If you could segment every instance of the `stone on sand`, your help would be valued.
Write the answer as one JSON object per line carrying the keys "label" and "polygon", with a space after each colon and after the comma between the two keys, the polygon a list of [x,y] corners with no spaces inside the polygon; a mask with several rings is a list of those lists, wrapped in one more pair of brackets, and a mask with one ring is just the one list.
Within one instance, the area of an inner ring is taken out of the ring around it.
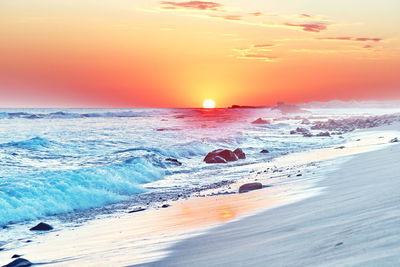
{"label": "stone on sand", "polygon": [[263,187],[261,183],[257,182],[253,182],[255,183],[247,183],[242,185],[239,189],[239,193],[245,193],[253,190],[257,190],[262,188]]}

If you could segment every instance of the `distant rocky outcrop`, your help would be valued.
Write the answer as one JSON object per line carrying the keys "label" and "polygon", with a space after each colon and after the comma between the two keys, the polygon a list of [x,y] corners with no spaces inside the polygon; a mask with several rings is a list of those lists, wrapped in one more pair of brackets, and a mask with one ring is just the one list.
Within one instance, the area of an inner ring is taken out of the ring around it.
{"label": "distant rocky outcrop", "polygon": [[355,117],[343,119],[336,120],[330,119],[326,121],[317,121],[313,123],[311,129],[316,130],[323,130],[334,131],[342,133],[350,132],[359,129],[363,129],[376,127],[384,125],[388,125],[392,123],[400,120],[400,114],[394,114],[390,115],[375,116],[363,117]]}
{"label": "distant rocky outcrop", "polygon": [[269,124],[271,123],[267,120],[261,119],[263,118],[259,118],[255,120],[251,123],[254,124]]}
{"label": "distant rocky outcrop", "polygon": [[232,106],[228,108],[233,109],[256,109],[263,108],[267,108],[270,106],[250,106],[236,105],[232,105]]}
{"label": "distant rocky outcrop", "polygon": [[303,109],[296,105],[291,104],[287,104],[283,102],[277,102],[277,104],[276,105],[272,107],[272,109],[277,110],[284,114],[297,113],[309,113],[309,111]]}
{"label": "distant rocky outcrop", "polygon": [[244,193],[254,190],[262,189],[262,184],[258,182],[253,182],[255,183],[247,183],[242,185],[239,189],[239,193]]}
{"label": "distant rocky outcrop", "polygon": [[244,159],[246,158],[245,154],[242,149],[238,148],[233,151],[226,149],[218,149],[211,152],[207,154],[204,160],[207,163],[224,163],[236,161],[239,159]]}
{"label": "distant rocky outcrop", "polygon": [[395,143],[399,142],[399,141],[397,137],[392,139],[391,138],[390,143]]}
{"label": "distant rocky outcrop", "polygon": [[30,231],[48,231],[53,230],[53,227],[50,225],[46,223],[41,222],[35,226],[31,228],[30,227]]}

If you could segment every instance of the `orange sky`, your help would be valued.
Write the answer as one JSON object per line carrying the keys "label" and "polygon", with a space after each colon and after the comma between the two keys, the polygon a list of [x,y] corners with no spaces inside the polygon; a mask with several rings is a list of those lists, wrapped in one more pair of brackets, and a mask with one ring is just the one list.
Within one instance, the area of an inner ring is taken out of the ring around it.
{"label": "orange sky", "polygon": [[115,107],[147,106],[152,107],[199,107],[205,98],[215,99],[220,107],[233,104],[252,105],[268,105],[280,100],[293,103],[317,100],[388,99],[400,99],[400,0],[340,0],[336,1],[320,0],[230,0],[210,2],[195,1],[109,0],[1,0],[0,5],[0,106],[92,106]]}

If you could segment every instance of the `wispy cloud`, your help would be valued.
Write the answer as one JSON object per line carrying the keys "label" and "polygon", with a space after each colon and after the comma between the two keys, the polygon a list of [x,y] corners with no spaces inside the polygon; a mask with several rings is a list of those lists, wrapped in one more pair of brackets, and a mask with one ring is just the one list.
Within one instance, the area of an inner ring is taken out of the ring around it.
{"label": "wispy cloud", "polygon": [[278,46],[274,44],[258,44],[253,46],[255,47],[253,48],[268,48]]}
{"label": "wispy cloud", "polygon": [[277,44],[256,44],[250,46],[246,48],[242,48],[234,49],[233,51],[237,54],[235,58],[242,59],[248,59],[261,60],[267,62],[275,62],[280,60],[280,58],[275,56],[268,55],[265,53],[272,52],[272,48],[278,46]]}
{"label": "wispy cloud", "polygon": [[182,2],[166,1],[162,1],[161,4],[161,8],[166,9],[188,9],[203,10],[207,10],[218,11],[224,5],[215,2],[201,1],[192,1]]}
{"label": "wispy cloud", "polygon": [[[315,19],[315,17],[311,15],[303,13],[304,14],[291,15],[267,14],[258,11],[254,12],[244,12],[240,11],[232,12],[221,3],[209,1],[187,1],[183,2],[169,1],[160,2],[162,10],[177,10],[175,9],[187,10],[208,11],[208,13],[202,14],[192,14],[192,16],[213,18],[227,21],[256,26],[282,28],[286,28],[308,32],[317,33],[327,30],[328,22],[321,21],[302,23],[306,20]],[[262,20],[268,17],[268,18],[274,18],[275,22],[267,21]],[[300,20],[300,22],[284,22],[290,20]]]}
{"label": "wispy cloud", "polygon": [[308,14],[302,13],[304,14],[300,14],[298,15],[302,18],[313,18],[313,16]]}
{"label": "wispy cloud", "polygon": [[261,60],[267,62],[275,62],[281,60],[277,57],[269,56],[261,54],[246,54],[238,57],[238,58],[245,59]]}
{"label": "wispy cloud", "polygon": [[322,38],[317,38],[315,39],[322,40],[347,41],[354,41],[369,42],[367,41],[378,42],[383,41],[383,39],[381,38],[367,38],[361,37],[363,38],[351,37],[320,37]]}
{"label": "wispy cloud", "polygon": [[243,19],[244,18],[240,15],[209,15],[210,17],[223,19],[225,20],[242,21]]}
{"label": "wispy cloud", "polygon": [[308,23],[304,24],[286,23],[282,24],[289,27],[293,27],[302,29],[303,31],[310,32],[318,33],[322,31],[327,30],[327,24],[323,22],[320,22],[316,23]]}

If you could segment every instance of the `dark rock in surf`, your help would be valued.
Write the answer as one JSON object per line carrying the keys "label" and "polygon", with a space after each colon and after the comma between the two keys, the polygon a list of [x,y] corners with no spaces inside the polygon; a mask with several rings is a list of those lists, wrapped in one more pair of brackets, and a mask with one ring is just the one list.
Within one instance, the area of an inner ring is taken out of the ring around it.
{"label": "dark rock in surf", "polygon": [[397,137],[392,139],[391,138],[390,143],[395,143],[399,142],[399,141]]}
{"label": "dark rock in surf", "polygon": [[298,127],[297,129],[296,127],[296,132],[302,134],[309,134],[310,132],[311,131],[305,128]]}
{"label": "dark rock in surf", "polygon": [[244,193],[254,190],[262,189],[262,184],[258,182],[253,182],[255,183],[251,183],[243,184],[239,189],[239,193]]}
{"label": "dark rock in surf", "polygon": [[251,123],[253,124],[269,124],[270,122],[261,118],[260,118],[256,119],[256,120]]}
{"label": "dark rock in surf", "polygon": [[315,136],[322,137],[330,137],[331,136],[329,132],[321,132],[319,133]]}
{"label": "dark rock in surf", "polygon": [[181,166],[182,164],[180,161],[174,158],[166,158],[166,162],[167,160],[168,162],[173,164],[177,166]]}
{"label": "dark rock in surf", "polygon": [[246,157],[246,156],[242,149],[240,148],[238,148],[233,151],[233,152],[238,158],[239,159],[245,159]]}
{"label": "dark rock in surf", "polygon": [[225,149],[217,149],[207,154],[204,160],[207,163],[225,163],[235,161],[239,160],[238,159],[238,157],[233,151]]}
{"label": "dark rock in surf", "polygon": [[32,231],[48,231],[53,230],[53,227],[50,225],[46,223],[40,222],[39,224],[29,229]]}
{"label": "dark rock in surf", "polygon": [[23,258],[19,258],[11,262],[6,265],[2,266],[5,267],[25,267],[32,266],[32,263],[29,261]]}
{"label": "dark rock in surf", "polygon": [[270,153],[269,150],[264,149],[259,152],[261,153]]}
{"label": "dark rock in surf", "polygon": [[10,258],[20,258],[22,255],[15,254]]}
{"label": "dark rock in surf", "polygon": [[164,204],[160,207],[162,208],[166,208],[170,207],[170,204]]}
{"label": "dark rock in surf", "polygon": [[211,158],[210,158],[206,160],[207,159],[203,160],[207,163],[212,164],[223,163],[227,163],[227,161],[223,158],[219,156],[215,156]]}

